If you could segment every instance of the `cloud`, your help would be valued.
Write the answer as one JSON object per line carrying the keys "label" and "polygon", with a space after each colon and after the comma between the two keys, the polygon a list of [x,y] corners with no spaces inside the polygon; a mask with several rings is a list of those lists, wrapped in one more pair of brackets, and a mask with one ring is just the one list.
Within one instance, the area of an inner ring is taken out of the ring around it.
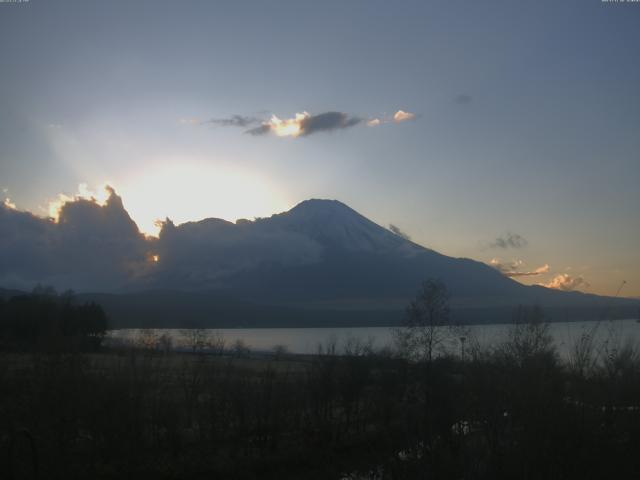
{"label": "cloud", "polygon": [[317,132],[348,128],[356,125],[360,123],[362,119],[340,112],[328,112],[317,115],[312,115],[305,118],[301,121],[301,135],[309,135]]}
{"label": "cloud", "polygon": [[6,197],[3,203],[5,207],[9,208],[10,209],[16,210],[17,206],[16,208],[15,202],[14,204],[9,197]]}
{"label": "cloud", "polygon": [[521,260],[517,260],[510,262],[504,262],[497,258],[493,258],[490,262],[491,265],[506,276],[511,277],[536,276],[550,272],[550,267],[547,263],[531,271],[521,271],[520,269],[525,263]]}
{"label": "cloud", "polygon": [[298,232],[272,227],[272,223],[245,220],[234,223],[212,218],[196,222],[190,222],[176,226],[169,220],[163,222],[155,252],[159,258],[156,266],[155,281],[157,286],[175,285],[177,281],[183,287],[205,288],[223,285],[223,277],[241,273],[252,268],[273,264],[286,265],[303,265],[315,262],[321,258],[322,248],[318,242]]}
{"label": "cloud", "polygon": [[397,110],[392,117],[385,115],[381,117],[376,117],[369,119],[365,124],[370,127],[375,127],[386,124],[391,123],[400,123],[408,121],[414,120],[418,117],[417,114],[401,110]]}
{"label": "cloud", "polygon": [[183,119],[179,122],[186,124],[196,124],[201,125],[208,124],[223,127],[232,127],[249,128],[244,132],[253,136],[260,136],[270,134],[282,137],[302,137],[322,132],[328,132],[346,129],[361,124],[371,127],[374,127],[389,123],[399,123],[416,119],[417,114],[401,110],[399,110],[392,116],[372,117],[368,119],[338,111],[330,111],[317,114],[311,114],[305,111],[296,114],[290,118],[283,118],[273,115],[268,119],[237,114],[222,118],[214,118],[204,121],[200,121],[196,119]]}
{"label": "cloud", "polygon": [[499,237],[492,243],[490,245],[491,248],[498,248],[502,249],[515,248],[522,248],[528,245],[528,242],[525,238],[518,234],[511,233],[507,233],[507,234]]}
{"label": "cloud", "polygon": [[343,112],[332,111],[314,115],[312,115],[307,112],[297,113],[293,118],[287,119],[281,119],[274,114],[269,121],[263,123],[258,127],[250,129],[246,133],[253,135],[263,135],[268,133],[272,133],[278,136],[289,136],[293,137],[306,136],[321,132],[326,132],[348,128],[356,125],[362,122],[361,118],[349,115]]}
{"label": "cloud", "polygon": [[393,224],[389,224],[389,230],[395,234],[407,240],[410,240],[410,236],[401,230],[400,228]]}
{"label": "cloud", "polygon": [[535,269],[531,271],[519,272],[512,272],[508,274],[507,275],[511,277],[528,276],[535,276],[547,273],[550,271],[550,267],[548,264],[544,264],[544,265]]}
{"label": "cloud", "polygon": [[268,227],[269,223],[247,221],[236,224],[217,219],[209,219],[176,226],[169,220],[162,222],[159,238],[144,236],[130,217],[116,191],[107,185],[104,200],[98,200],[83,186],[79,189],[87,195],[61,196],[55,201],[55,215],[45,218],[27,212],[14,209],[0,201],[0,285],[4,287],[30,289],[37,283],[49,284],[61,289],[71,288],[80,291],[125,291],[130,289],[190,286],[201,288],[218,285],[221,276],[239,273],[246,269],[270,264],[303,265],[320,259],[322,248],[318,242],[298,232]]}
{"label": "cloud", "polygon": [[94,199],[76,198],[66,201],[59,206],[56,219],[44,218],[0,204],[0,284],[20,288],[42,282],[65,288],[72,288],[80,290],[122,288],[144,273],[148,260],[148,250],[151,245],[140,232],[125,210],[120,197],[111,188],[103,205]]}
{"label": "cloud", "polygon": [[467,105],[471,103],[473,99],[470,95],[466,94],[458,94],[454,99],[455,103],[462,105]]}
{"label": "cloud", "polygon": [[200,122],[202,124],[210,124],[218,126],[227,127],[246,127],[258,124],[263,121],[259,118],[251,116],[245,116],[236,114],[229,117],[223,118],[214,118]]}
{"label": "cloud", "polygon": [[399,110],[394,114],[393,118],[394,122],[398,123],[406,121],[413,120],[417,118],[416,114],[410,112],[402,111],[404,110]]}
{"label": "cloud", "polygon": [[78,192],[71,196],[61,193],[54,199],[49,202],[47,209],[50,218],[57,221],[59,217],[61,209],[68,203],[71,203],[77,200],[88,200],[101,206],[105,205],[105,204],[111,195],[115,195],[115,191],[109,184],[105,184],[96,192],[92,191],[85,182],[78,185]]}
{"label": "cloud", "polygon": [[268,134],[271,130],[271,126],[267,123],[266,123],[259,126],[246,131],[245,133],[255,136],[258,136]]}
{"label": "cloud", "polygon": [[571,291],[575,290],[580,287],[587,288],[591,285],[581,276],[572,276],[566,273],[556,275],[549,283],[543,284],[539,284],[545,287],[565,291]]}

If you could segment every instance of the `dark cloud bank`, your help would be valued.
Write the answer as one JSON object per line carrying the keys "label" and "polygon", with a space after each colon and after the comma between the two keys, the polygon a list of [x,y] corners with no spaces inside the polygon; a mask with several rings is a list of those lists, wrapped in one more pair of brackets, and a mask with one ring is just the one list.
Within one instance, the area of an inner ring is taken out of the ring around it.
{"label": "dark cloud bank", "polygon": [[0,286],[26,287],[40,281],[62,286],[72,286],[79,289],[98,288],[107,288],[131,278],[142,272],[146,259],[148,243],[124,209],[121,198],[112,191],[107,201],[103,207],[90,200],[79,199],[65,204],[60,213],[58,222],[38,217],[30,213],[14,210],[5,206],[0,207]]}
{"label": "dark cloud bank", "polygon": [[219,219],[209,219],[176,226],[169,220],[164,222],[158,238],[144,236],[125,210],[121,198],[111,189],[110,195],[104,206],[87,199],[77,199],[62,206],[57,222],[0,204],[0,286],[29,289],[37,283],[50,284],[59,288],[72,288],[79,291],[116,291],[170,285],[178,277],[182,287],[204,287],[215,286],[218,277],[263,263],[300,264],[317,261],[322,247],[314,241],[297,233],[267,228],[259,222],[241,221],[235,224]]}
{"label": "dark cloud bank", "polygon": [[345,129],[356,125],[362,122],[362,119],[350,116],[342,112],[328,112],[310,116],[300,122],[302,135],[310,135],[317,132],[330,131],[341,129]]}

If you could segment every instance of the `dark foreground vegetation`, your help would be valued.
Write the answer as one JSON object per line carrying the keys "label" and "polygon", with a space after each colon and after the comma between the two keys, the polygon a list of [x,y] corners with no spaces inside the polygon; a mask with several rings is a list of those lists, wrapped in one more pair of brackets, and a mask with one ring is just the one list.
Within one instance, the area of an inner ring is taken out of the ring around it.
{"label": "dark foreground vegetation", "polygon": [[537,478],[541,479],[592,478],[638,478],[640,471],[640,362],[634,350],[612,351],[599,367],[589,361],[561,364],[548,346],[516,336],[493,352],[469,352],[466,359],[441,357],[428,362],[412,363],[352,345],[350,355],[338,356],[330,350],[312,357],[240,357],[232,355],[185,354],[133,349],[97,354],[75,353],[3,353],[0,370],[0,470],[2,478],[280,478],[408,478]]}
{"label": "dark foreground vegetation", "polygon": [[430,327],[429,318],[442,322],[447,307],[436,289],[427,292],[434,309],[422,311],[419,302],[412,303],[411,324],[401,336],[400,352],[376,352],[365,343],[350,341],[339,350],[333,345],[323,345],[315,356],[290,356],[282,347],[270,355],[252,355],[239,344],[228,349],[220,338],[212,351],[195,331],[190,353],[175,353],[164,339],[146,335],[143,342],[127,348],[89,352],[78,349],[35,349],[0,353],[0,478],[85,479],[481,479],[640,479],[640,358],[634,345],[611,343],[596,346],[588,333],[577,341],[568,360],[560,361],[539,311],[521,311],[508,339],[490,350],[481,350],[468,338],[466,351],[451,355],[433,354],[444,339]]}

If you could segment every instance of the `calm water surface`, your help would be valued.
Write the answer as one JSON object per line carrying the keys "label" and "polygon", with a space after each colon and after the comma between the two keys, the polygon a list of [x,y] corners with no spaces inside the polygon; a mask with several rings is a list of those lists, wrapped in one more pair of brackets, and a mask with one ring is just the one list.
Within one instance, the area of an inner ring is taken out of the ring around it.
{"label": "calm water surface", "polygon": [[[383,327],[356,327],[352,328],[257,328],[235,329],[216,329],[204,330],[210,338],[222,337],[228,348],[240,340],[253,351],[264,352],[271,351],[277,346],[284,346],[288,352],[306,354],[317,353],[319,346],[326,347],[335,343],[337,352],[342,352],[348,344],[354,342],[369,343],[377,349],[393,345],[393,328]],[[621,346],[628,342],[637,342],[640,338],[640,323],[635,320],[616,320],[600,322],[562,322],[550,324],[550,332],[553,336],[556,347],[562,356],[566,356],[572,346],[584,334],[593,333],[596,345],[602,345],[607,341],[609,346]],[[446,333],[449,338],[447,348],[453,352],[458,352],[461,346],[460,336],[464,336],[467,348],[474,342],[483,347],[495,345],[506,339],[512,324],[491,324],[485,325],[465,326],[465,332]],[[135,343],[146,337],[168,335],[175,347],[182,348],[189,344],[186,331],[178,329],[157,329],[150,332],[136,329],[123,329],[109,332],[107,342],[113,345]]]}

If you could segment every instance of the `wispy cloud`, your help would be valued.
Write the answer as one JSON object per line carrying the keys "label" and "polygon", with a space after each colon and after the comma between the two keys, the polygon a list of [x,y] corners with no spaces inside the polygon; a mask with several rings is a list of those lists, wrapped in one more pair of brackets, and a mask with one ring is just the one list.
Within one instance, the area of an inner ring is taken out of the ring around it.
{"label": "wispy cloud", "polygon": [[564,291],[572,291],[577,289],[580,287],[587,288],[591,285],[581,276],[573,276],[566,273],[556,275],[550,282],[539,284],[548,288],[556,289]]}
{"label": "wispy cloud", "polygon": [[263,123],[263,124],[259,126],[246,131],[244,132],[246,133],[253,136],[258,136],[267,134],[271,132],[272,128],[270,124],[268,123]]}
{"label": "wispy cloud", "polygon": [[410,236],[395,225],[393,224],[389,224],[389,230],[395,234],[407,240],[410,240]]}
{"label": "wispy cloud", "polygon": [[375,117],[368,120],[366,124],[370,127],[375,127],[386,124],[391,123],[400,123],[417,119],[418,115],[414,113],[402,110],[398,110],[390,117],[386,115],[379,117]]}
{"label": "wispy cloud", "polygon": [[342,112],[333,111],[312,115],[305,111],[301,113],[297,113],[293,118],[283,119],[273,115],[269,121],[263,123],[258,127],[250,129],[246,133],[253,135],[260,135],[272,133],[278,136],[289,136],[293,137],[306,136],[321,132],[326,132],[344,129],[357,125],[363,121],[361,118]]}
{"label": "wispy cloud", "polygon": [[510,262],[504,262],[498,258],[494,258],[490,261],[490,265],[495,268],[506,276],[510,277],[514,277],[535,276],[547,273],[550,271],[550,266],[546,264],[532,270],[521,270],[525,263],[521,260],[517,260]]}
{"label": "wispy cloud", "polygon": [[399,109],[391,116],[384,115],[379,117],[363,117],[339,111],[331,111],[315,114],[304,111],[289,118],[282,118],[275,115],[263,118],[238,114],[234,114],[227,117],[213,118],[206,120],[200,120],[196,118],[184,118],[180,120],[180,124],[193,125],[210,125],[218,127],[233,127],[246,128],[245,133],[254,136],[260,136],[271,134],[281,137],[303,137],[323,132],[328,132],[347,129],[360,124],[370,127],[375,127],[389,123],[400,123],[417,119],[417,114]]}
{"label": "wispy cloud", "polygon": [[247,116],[236,114],[229,117],[221,118],[213,118],[200,122],[202,124],[209,124],[217,126],[228,127],[248,127],[252,125],[256,125],[261,123],[262,119],[252,116]]}
{"label": "wispy cloud", "polygon": [[528,241],[522,236],[518,234],[512,233],[508,233],[504,235],[497,237],[490,245],[491,248],[498,248],[502,249],[515,248],[522,248],[528,245]]}

